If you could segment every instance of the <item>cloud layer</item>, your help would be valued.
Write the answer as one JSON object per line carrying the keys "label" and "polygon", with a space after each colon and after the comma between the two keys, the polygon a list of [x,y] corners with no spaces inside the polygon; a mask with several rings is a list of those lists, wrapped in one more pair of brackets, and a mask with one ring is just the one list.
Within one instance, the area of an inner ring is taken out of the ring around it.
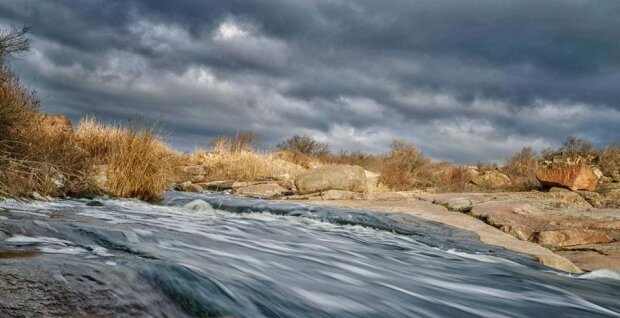
{"label": "cloud layer", "polygon": [[620,138],[620,101],[620,3],[616,1],[480,1],[336,0],[116,1],[106,0],[58,1],[25,0],[0,2],[0,26],[29,24],[32,28],[32,52],[13,60],[25,83],[38,90],[47,111],[66,114],[75,119],[88,112],[112,121],[144,115],[165,120],[174,146],[186,150],[206,144],[211,136],[249,130],[259,133],[267,147],[293,134],[307,134],[329,143],[331,148],[383,152],[393,137],[414,141],[432,158],[468,162],[498,160],[528,144],[537,148],[558,145],[568,134],[588,138],[601,145]]}

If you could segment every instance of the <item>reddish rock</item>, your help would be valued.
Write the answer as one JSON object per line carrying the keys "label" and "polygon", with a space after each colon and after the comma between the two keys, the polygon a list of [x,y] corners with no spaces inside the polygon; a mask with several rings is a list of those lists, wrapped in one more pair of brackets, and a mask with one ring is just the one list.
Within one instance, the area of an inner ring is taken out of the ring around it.
{"label": "reddish rock", "polygon": [[53,134],[63,133],[72,134],[73,132],[73,128],[71,120],[67,116],[61,115],[55,115],[45,114],[41,116],[41,127],[47,132]]}
{"label": "reddish rock", "polygon": [[542,231],[538,233],[537,242],[542,245],[548,246],[559,247],[594,244],[609,243],[613,242],[613,238],[604,232],[587,229],[566,229],[560,230]]}
{"label": "reddish rock", "polygon": [[563,187],[574,191],[581,190],[593,191],[596,187],[599,178],[593,171],[591,167],[582,163],[581,165],[576,165],[539,170],[536,175],[539,182],[543,185],[551,187]]}

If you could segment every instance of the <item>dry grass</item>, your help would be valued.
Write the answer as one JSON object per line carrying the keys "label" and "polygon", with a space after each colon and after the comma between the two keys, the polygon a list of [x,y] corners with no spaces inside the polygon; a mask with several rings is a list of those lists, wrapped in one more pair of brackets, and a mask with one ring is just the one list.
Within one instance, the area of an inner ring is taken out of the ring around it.
{"label": "dry grass", "polygon": [[442,193],[453,192],[467,192],[468,188],[468,185],[472,179],[472,175],[469,171],[469,168],[464,166],[455,166],[448,162],[443,162],[438,164],[434,164],[432,170],[435,171],[434,176],[434,180],[437,191]]}
{"label": "dry grass", "polygon": [[599,162],[599,166],[601,170],[605,176],[616,177],[620,176],[620,146],[616,142],[605,147],[601,152]]}
{"label": "dry grass", "polygon": [[210,143],[213,151],[222,152],[231,152],[231,153],[243,151],[255,151],[260,144],[260,140],[258,136],[251,132],[238,132],[235,136],[231,137],[227,136],[217,136],[212,139]]}
{"label": "dry grass", "polygon": [[6,66],[0,65],[0,195],[13,197],[27,196],[35,192],[45,195],[63,195],[77,190],[83,181],[88,169],[86,154],[73,144],[72,135],[68,133],[51,133],[48,129],[44,118],[38,111],[39,102],[35,94],[21,86],[17,77]]}
{"label": "dry grass", "polygon": [[501,168],[502,172],[510,178],[512,183],[510,187],[511,190],[520,191],[528,191],[540,188],[540,184],[536,178],[536,172],[540,158],[536,152],[531,147],[525,147],[518,153],[507,159],[505,165]]}
{"label": "dry grass", "polygon": [[405,142],[401,140],[395,140],[390,146],[390,152],[386,155],[381,172],[380,182],[395,190],[409,190],[411,189],[432,186],[432,176],[427,168],[431,161],[413,144]]}
{"label": "dry grass", "polygon": [[75,138],[78,145],[90,153],[93,163],[108,165],[107,174],[109,193],[115,196],[124,197],[135,197],[142,200],[151,201],[158,199],[160,194],[165,191],[170,184],[179,178],[179,167],[181,163],[181,156],[170,149],[168,145],[157,136],[151,126],[143,126],[135,125],[128,127],[122,127],[114,124],[108,125],[99,124],[94,118],[90,117],[80,122],[76,131]]}
{"label": "dry grass", "polygon": [[305,168],[289,161],[281,159],[278,154],[264,154],[250,150],[232,151],[224,151],[220,148],[209,152],[197,151],[195,155],[200,158],[200,162],[206,170],[206,177],[207,181],[229,180],[240,181],[286,180],[292,179],[300,173],[306,170]]}

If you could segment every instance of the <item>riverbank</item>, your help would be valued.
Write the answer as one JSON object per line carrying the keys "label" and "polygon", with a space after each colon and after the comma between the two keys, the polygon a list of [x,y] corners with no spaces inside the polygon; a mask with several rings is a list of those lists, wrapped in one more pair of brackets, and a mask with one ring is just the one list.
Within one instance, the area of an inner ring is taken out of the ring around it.
{"label": "riverbank", "polygon": [[538,261],[547,266],[569,272],[576,273],[606,268],[620,271],[620,246],[616,241],[620,232],[620,209],[597,209],[592,207],[581,197],[571,192],[542,193],[544,192],[483,194],[467,193],[433,194],[421,192],[415,192],[409,198],[398,200],[383,200],[379,199],[361,200],[304,200],[303,202],[318,206],[344,207],[371,211],[407,214],[474,232],[483,243],[498,246],[534,257]]}

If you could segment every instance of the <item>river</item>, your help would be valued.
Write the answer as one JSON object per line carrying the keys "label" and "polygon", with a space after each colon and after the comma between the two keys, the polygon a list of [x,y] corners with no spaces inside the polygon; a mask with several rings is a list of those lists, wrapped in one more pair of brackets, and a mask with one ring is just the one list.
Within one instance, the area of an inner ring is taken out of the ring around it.
{"label": "river", "polygon": [[61,200],[50,202],[22,202],[11,200],[0,202],[0,317],[74,316],[130,317],[533,317],[620,317],[620,273],[602,270],[579,276],[558,272],[538,264],[527,257],[480,243],[473,234],[443,225],[409,217],[330,208],[311,207],[303,204],[245,199],[214,193],[196,194],[169,192],[160,204],[153,205],[127,199]]}

